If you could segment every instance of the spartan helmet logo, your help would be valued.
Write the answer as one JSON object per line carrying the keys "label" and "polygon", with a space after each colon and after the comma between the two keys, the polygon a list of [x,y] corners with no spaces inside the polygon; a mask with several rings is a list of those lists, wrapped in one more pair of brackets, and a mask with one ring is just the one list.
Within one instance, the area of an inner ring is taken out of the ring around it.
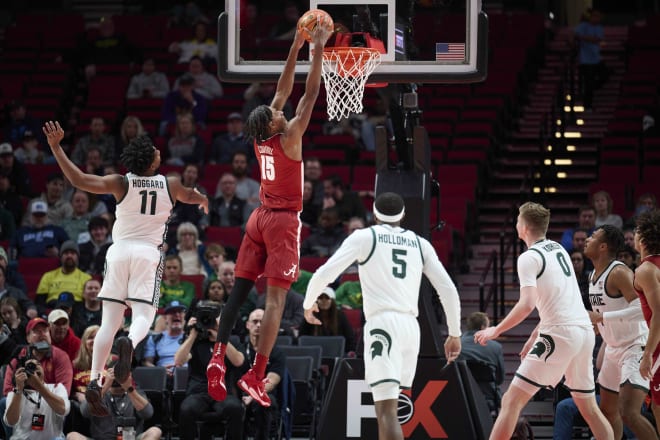
{"label": "spartan helmet logo", "polygon": [[551,356],[555,349],[555,344],[553,339],[550,335],[540,334],[539,335],[533,347],[529,352],[528,355],[536,355],[540,359],[547,361],[547,358]]}
{"label": "spartan helmet logo", "polygon": [[391,349],[391,338],[389,334],[385,331],[381,329],[374,329],[369,332],[374,341],[371,343],[370,350],[372,360],[377,356],[383,356],[383,350],[386,348],[387,352],[388,357]]}

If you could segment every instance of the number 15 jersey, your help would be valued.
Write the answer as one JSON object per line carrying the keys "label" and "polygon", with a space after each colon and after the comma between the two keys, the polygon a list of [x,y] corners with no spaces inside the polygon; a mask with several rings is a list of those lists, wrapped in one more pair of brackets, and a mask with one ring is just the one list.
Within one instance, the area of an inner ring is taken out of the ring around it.
{"label": "number 15 jersey", "polygon": [[113,227],[112,236],[114,242],[127,241],[140,242],[158,247],[163,243],[166,231],[166,227],[174,203],[171,197],[166,177],[160,174],[152,176],[139,176],[128,172],[125,176],[127,183],[127,191],[123,198],[118,201],[116,209],[116,220]]}
{"label": "number 15 jersey", "polygon": [[255,154],[259,162],[261,183],[260,190],[260,200],[263,207],[280,210],[302,211],[303,177],[303,165],[302,161],[293,160],[286,156],[281,144],[281,134],[277,134],[260,143],[254,142]]}

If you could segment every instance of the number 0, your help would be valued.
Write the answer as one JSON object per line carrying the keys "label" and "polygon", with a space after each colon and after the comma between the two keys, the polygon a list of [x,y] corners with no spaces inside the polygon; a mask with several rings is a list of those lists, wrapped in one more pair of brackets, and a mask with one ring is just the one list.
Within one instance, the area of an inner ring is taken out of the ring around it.
{"label": "number 0", "polygon": [[567,262],[563,254],[557,252],[556,257],[562,270],[566,276],[570,277],[571,273],[570,267]]}

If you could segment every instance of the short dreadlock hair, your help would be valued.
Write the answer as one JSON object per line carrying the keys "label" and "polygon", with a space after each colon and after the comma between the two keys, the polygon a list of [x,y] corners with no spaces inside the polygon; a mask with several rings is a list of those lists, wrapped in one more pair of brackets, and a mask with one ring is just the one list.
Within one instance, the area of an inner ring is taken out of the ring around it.
{"label": "short dreadlock hair", "polygon": [[260,105],[253,110],[249,115],[246,122],[245,127],[246,134],[250,137],[255,139],[258,142],[262,142],[271,136],[269,126],[272,119],[272,109],[267,105]]}
{"label": "short dreadlock hair", "polygon": [[146,135],[140,135],[131,140],[127,146],[123,150],[120,157],[121,163],[132,173],[143,176],[154,160],[155,155],[152,140]]}
{"label": "short dreadlock hair", "polygon": [[660,210],[654,209],[642,213],[638,216],[637,221],[636,233],[638,234],[640,242],[646,247],[647,253],[652,254],[660,254]]}

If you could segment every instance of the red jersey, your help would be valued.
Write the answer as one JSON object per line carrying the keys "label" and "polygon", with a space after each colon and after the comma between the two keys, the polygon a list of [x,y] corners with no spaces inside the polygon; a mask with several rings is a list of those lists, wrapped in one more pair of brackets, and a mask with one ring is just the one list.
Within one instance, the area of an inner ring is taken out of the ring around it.
{"label": "red jersey", "polygon": [[260,199],[262,206],[272,209],[283,210],[302,211],[303,179],[303,165],[302,161],[293,160],[286,156],[281,144],[281,134],[277,134],[260,143],[254,142],[255,154],[259,163],[261,176]]}
{"label": "red jersey", "polygon": [[[652,311],[648,304],[648,302],[643,291],[635,289],[640,299],[640,302],[644,317],[648,325],[650,325],[650,321],[652,316]],[[647,261],[655,265],[660,269],[660,255],[650,255],[641,260],[642,263]]]}

